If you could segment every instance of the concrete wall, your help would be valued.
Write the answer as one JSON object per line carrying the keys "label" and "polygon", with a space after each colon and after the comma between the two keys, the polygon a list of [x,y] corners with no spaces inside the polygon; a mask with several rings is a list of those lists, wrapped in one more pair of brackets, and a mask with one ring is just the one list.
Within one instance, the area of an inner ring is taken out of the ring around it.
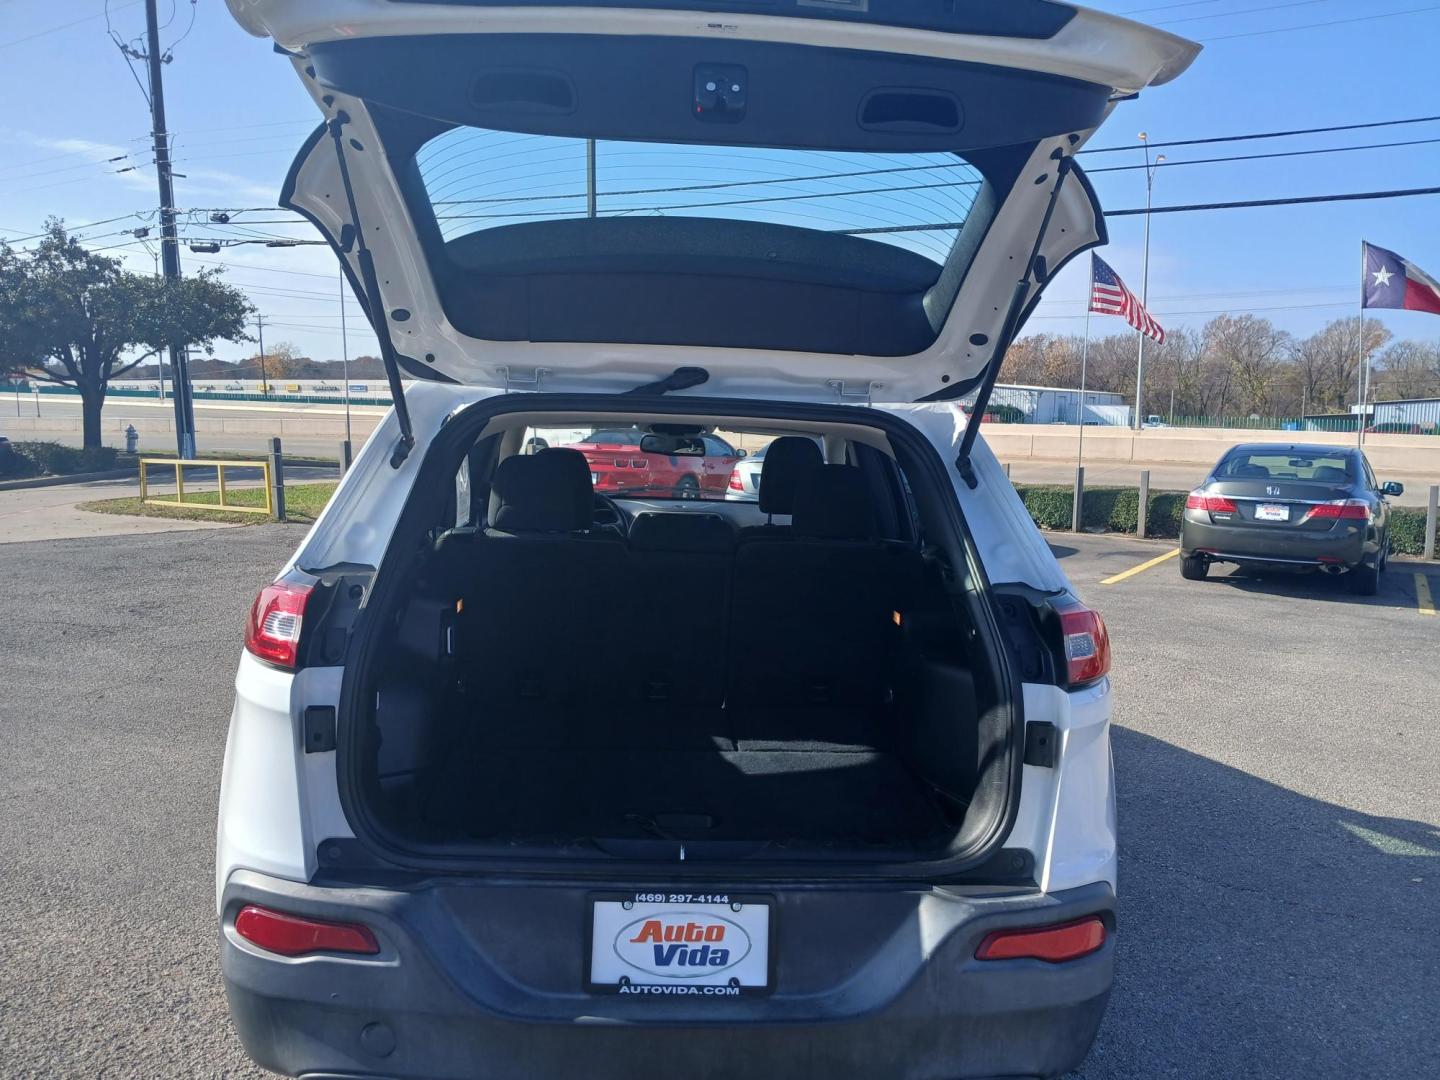
{"label": "concrete wall", "polygon": [[[196,434],[230,434],[272,436],[344,437],[345,425],[343,418],[291,416],[278,415],[273,418],[228,418],[209,416],[196,416]],[[76,445],[83,430],[79,417],[0,417],[0,423],[11,440],[23,441],[32,433],[40,432],[51,438],[58,432],[74,432]],[[124,429],[131,424],[141,434],[174,433],[173,417],[148,417],[102,418],[101,431],[107,445],[122,445]],[[380,416],[355,413],[352,418],[352,432],[357,443],[367,438],[379,424]]]}
{"label": "concrete wall", "polygon": [[[1214,464],[1230,446],[1243,442],[1286,444],[1299,443],[1346,447],[1355,445],[1354,433],[1259,431],[1235,429],[1169,428],[1140,431],[1102,427],[1084,428],[1084,457],[1087,462],[1142,465],[1162,462],[1208,466]],[[1001,461],[1041,460],[1074,462],[1077,452],[1078,429],[1072,425],[1012,425],[986,424],[982,434]],[[1376,471],[1440,477],[1440,436],[1366,435],[1363,449]]]}

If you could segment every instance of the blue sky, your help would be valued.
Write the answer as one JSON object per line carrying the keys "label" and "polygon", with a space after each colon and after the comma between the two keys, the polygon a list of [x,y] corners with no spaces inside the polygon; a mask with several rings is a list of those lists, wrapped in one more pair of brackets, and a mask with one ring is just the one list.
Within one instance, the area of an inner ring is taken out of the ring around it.
{"label": "blue sky", "polygon": [[[1110,0],[1091,5],[1149,21],[1207,43],[1205,51],[1184,78],[1120,106],[1091,146],[1130,144],[1142,129],[1156,141],[1414,117],[1440,111],[1434,80],[1434,43],[1440,39],[1440,3],[1404,0]],[[145,103],[119,51],[106,35],[103,0],[0,0],[0,98],[10,104],[0,122],[0,236],[19,239],[35,232],[49,213],[77,227],[155,206]],[[1440,276],[1440,196],[1391,201],[1157,216],[1152,221],[1151,307],[1167,326],[1199,324],[1218,311],[1254,311],[1301,335],[1356,310],[1360,239],[1390,247]],[[185,208],[262,207],[273,204],[291,157],[318,115],[285,61],[235,26],[218,0],[200,0],[193,26],[165,70],[169,126],[176,134],[176,203]],[[1300,158],[1161,168],[1156,177],[1155,205],[1434,185],[1440,172],[1439,140],[1433,144]],[[285,340],[317,358],[339,357],[339,309],[333,258],[322,248],[273,249],[250,244],[213,255],[181,254],[184,267],[227,263],[229,280],[245,288],[267,316],[266,342]],[[1339,134],[1164,151],[1171,160],[1440,138],[1440,122]],[[1078,333],[1083,324],[1085,269],[1076,265],[1053,282],[1029,330]],[[1115,218],[1105,257],[1138,293],[1140,284],[1141,219]],[[1143,171],[1095,175],[1096,187],[1107,210],[1144,205]],[[183,230],[193,236],[312,236],[307,226],[272,224],[283,215],[256,213],[244,229],[194,224]],[[130,244],[113,250],[139,270],[153,267],[152,256],[128,236],[107,235],[145,222],[133,219],[81,229],[97,247]],[[1382,318],[1398,336],[1440,337],[1440,321],[1419,313],[1385,312]],[[126,40],[143,33],[143,6],[136,0],[110,0],[110,23]],[[190,22],[191,4],[179,0],[161,41],[174,43]],[[1082,158],[1089,168],[1141,162],[1135,151]],[[349,320],[351,355],[375,350],[372,336]],[[221,345],[220,356],[239,356],[241,347]],[[161,22],[171,17],[170,0],[162,0]]]}

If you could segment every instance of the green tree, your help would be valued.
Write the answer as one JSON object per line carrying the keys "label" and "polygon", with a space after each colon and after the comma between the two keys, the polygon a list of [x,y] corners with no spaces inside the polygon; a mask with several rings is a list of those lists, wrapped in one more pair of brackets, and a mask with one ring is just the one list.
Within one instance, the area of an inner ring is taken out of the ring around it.
{"label": "green tree", "polygon": [[177,281],[128,272],[118,260],[88,251],[67,233],[61,221],[50,219],[43,238],[34,249],[20,252],[0,244],[0,371],[22,372],[29,378],[75,387],[81,397],[85,448],[101,446],[101,413],[109,381],[171,346],[198,346],[209,353],[216,341],[248,341],[244,326],[252,309],[243,292],[219,279],[219,270],[207,270]]}

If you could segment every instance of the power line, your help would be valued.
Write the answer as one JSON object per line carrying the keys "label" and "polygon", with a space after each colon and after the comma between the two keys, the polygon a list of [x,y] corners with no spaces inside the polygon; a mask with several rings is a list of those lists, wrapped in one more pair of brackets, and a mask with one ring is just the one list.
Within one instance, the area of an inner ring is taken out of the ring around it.
{"label": "power line", "polygon": [[1295,32],[1310,29],[1374,21],[1400,16],[1440,10],[1440,5],[1430,5],[1423,7],[1385,13],[1273,29],[1252,31],[1199,39],[1204,43]]}
{"label": "power line", "polygon": [[[1419,117],[1350,124],[1247,134],[1147,143],[1152,150],[1186,146],[1260,140],[1315,134],[1324,134],[1349,131],[1425,123],[1440,121],[1440,114]],[[1147,144],[1138,142],[1121,146],[1082,149],[1077,153],[1084,154],[1136,151],[1143,149]]]}
{"label": "power line", "polygon": [[1237,17],[1283,9],[1332,2],[1332,0],[1287,0],[1287,2],[1260,7],[1205,15],[1190,16],[1174,19],[1157,21],[1156,25],[1174,25],[1179,23]]}
{"label": "power line", "polygon": [[1183,0],[1185,2],[1173,3],[1136,9],[1131,9],[1116,13],[1123,17],[1152,12],[1209,5],[1223,0]]}
{"label": "power line", "polygon": [[[50,34],[66,30],[104,16],[105,12],[98,12],[66,23],[57,25],[25,36],[0,43],[0,49],[6,48],[28,42]],[[116,10],[137,6],[142,0],[130,0],[117,6]]]}
{"label": "power line", "polygon": [[[1105,217],[1135,216],[1150,213],[1174,213],[1202,211],[1371,200],[1440,194],[1440,187],[1267,199],[1117,210],[1104,212]],[[844,235],[862,235],[941,231],[953,231],[964,227],[964,222],[949,221],[933,223],[837,230]]]}
{"label": "power line", "polygon": [[[1423,139],[1327,148],[1239,155],[1211,158],[1156,162],[1151,162],[1149,168],[1165,168],[1178,166],[1240,162],[1320,155],[1357,151],[1430,145],[1440,143],[1440,138]],[[1112,166],[1086,170],[1087,176],[1117,171],[1129,171],[1145,169],[1146,165],[1136,164],[1124,166]]]}
{"label": "power line", "polygon": [[1140,208],[1106,212],[1107,217],[1131,216],[1149,213],[1175,213],[1227,209],[1251,208],[1389,199],[1433,195],[1440,194],[1440,187],[1420,188],[1332,194],[1271,199],[1238,201],[1156,207],[1150,209]]}

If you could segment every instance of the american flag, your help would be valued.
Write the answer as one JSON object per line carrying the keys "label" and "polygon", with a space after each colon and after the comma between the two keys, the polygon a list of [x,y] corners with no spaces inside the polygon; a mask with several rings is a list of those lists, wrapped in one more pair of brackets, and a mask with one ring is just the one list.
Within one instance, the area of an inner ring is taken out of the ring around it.
{"label": "american flag", "polygon": [[1165,330],[1145,309],[1138,298],[1128,289],[1110,266],[1092,252],[1092,287],[1089,311],[1100,314],[1123,316],[1132,327],[1163,345],[1165,338]]}

